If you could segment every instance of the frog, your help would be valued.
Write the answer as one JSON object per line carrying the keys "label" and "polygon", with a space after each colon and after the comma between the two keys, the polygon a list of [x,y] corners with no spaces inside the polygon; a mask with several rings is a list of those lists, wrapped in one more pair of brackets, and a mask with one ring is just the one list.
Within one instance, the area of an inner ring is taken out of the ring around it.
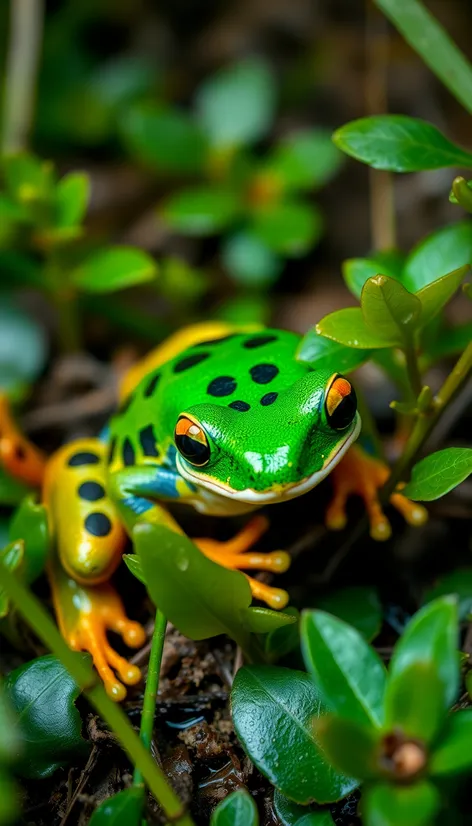
{"label": "frog", "polygon": [[[365,502],[373,538],[383,540],[390,535],[390,524],[377,495],[389,475],[388,466],[356,444],[362,429],[354,385],[332,365],[307,363],[297,358],[301,336],[289,330],[208,322],[193,325],[176,333],[131,368],[121,383],[119,404],[104,431],[95,438],[78,439],[64,445],[47,458],[21,434],[4,399],[0,404],[0,462],[10,474],[38,488],[48,514],[52,548],[46,565],[59,629],[72,649],[88,651],[110,697],[123,701],[127,689],[141,680],[141,670],[112,647],[107,635],[110,630],[120,635],[127,646],[138,649],[146,640],[143,626],[129,618],[111,581],[137,523],[144,522],[162,525],[177,533],[183,532],[171,510],[174,503],[185,504],[210,517],[252,516],[239,533],[225,542],[207,538],[192,538],[198,549],[216,563],[243,573],[248,579],[253,597],[274,609],[284,609],[290,599],[286,591],[251,575],[258,571],[283,573],[291,562],[284,549],[261,553],[253,548],[269,525],[266,516],[252,513],[268,505],[282,503],[307,493],[330,475],[334,482],[334,494],[325,519],[330,529],[346,527],[346,503],[351,494],[360,494]],[[425,509],[396,492],[390,500],[410,524],[423,524],[427,515]]]}

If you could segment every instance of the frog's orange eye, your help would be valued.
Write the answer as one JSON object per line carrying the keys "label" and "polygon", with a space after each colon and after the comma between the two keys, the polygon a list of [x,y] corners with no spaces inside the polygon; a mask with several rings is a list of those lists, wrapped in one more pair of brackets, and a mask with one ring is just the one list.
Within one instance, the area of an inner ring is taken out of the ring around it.
{"label": "frog's orange eye", "polygon": [[178,420],[176,425],[174,437],[176,446],[180,453],[188,462],[197,467],[201,467],[207,464],[210,458],[211,452],[207,437],[201,426],[185,416],[181,416]]}
{"label": "frog's orange eye", "polygon": [[329,385],[327,391],[325,401],[325,407],[328,424],[335,430],[344,430],[351,424],[355,416],[357,408],[357,401],[355,392],[349,381],[341,375],[336,375]]}

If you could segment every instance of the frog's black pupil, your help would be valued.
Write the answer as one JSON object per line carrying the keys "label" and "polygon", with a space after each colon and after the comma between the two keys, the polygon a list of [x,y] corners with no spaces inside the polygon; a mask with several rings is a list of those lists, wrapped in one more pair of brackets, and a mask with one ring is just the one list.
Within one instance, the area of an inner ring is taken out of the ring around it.
{"label": "frog's black pupil", "polygon": [[208,445],[194,439],[188,435],[176,434],[175,439],[177,448],[183,457],[192,464],[198,466],[202,466],[206,464],[210,457],[210,449]]}
{"label": "frog's black pupil", "polygon": [[351,424],[355,416],[357,408],[357,398],[353,387],[351,386],[351,393],[343,398],[331,415],[327,414],[328,423],[330,427],[336,430],[344,430]]}

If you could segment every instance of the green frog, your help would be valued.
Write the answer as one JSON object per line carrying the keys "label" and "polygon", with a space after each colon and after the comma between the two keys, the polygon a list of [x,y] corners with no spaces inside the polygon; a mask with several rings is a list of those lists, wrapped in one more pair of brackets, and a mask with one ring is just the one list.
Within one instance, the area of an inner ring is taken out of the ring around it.
{"label": "green frog", "polygon": [[[161,523],[180,533],[181,529],[165,505],[177,502],[185,503],[208,515],[229,516],[249,513],[265,505],[281,503],[308,492],[331,473],[336,491],[327,513],[327,526],[339,529],[346,524],[345,500],[354,492],[364,497],[374,538],[386,539],[391,529],[376,494],[388,476],[389,468],[354,445],[362,426],[351,381],[338,373],[334,362],[328,369],[297,360],[300,335],[280,329],[237,328],[217,322],[191,326],[177,333],[129,371],[122,385],[120,405],[101,438],[73,441],[47,459],[18,432],[4,405],[0,410],[0,461],[13,475],[38,486],[48,511],[53,542],[48,569],[56,613],[62,634],[73,649],[89,651],[111,697],[123,700],[127,686],[139,682],[141,672],[113,649],[107,637],[108,629],[119,633],[127,645],[138,648],[145,640],[144,628],[126,616],[121,600],[109,582],[120,561],[128,538],[137,522]],[[266,518],[257,515],[230,541],[194,539],[201,551],[220,564],[233,569],[283,572],[291,562],[286,552],[259,553],[253,547],[267,526]],[[287,605],[288,594],[247,574],[254,597],[277,609]],[[411,524],[421,524],[427,516],[423,507],[395,493],[391,500]]]}

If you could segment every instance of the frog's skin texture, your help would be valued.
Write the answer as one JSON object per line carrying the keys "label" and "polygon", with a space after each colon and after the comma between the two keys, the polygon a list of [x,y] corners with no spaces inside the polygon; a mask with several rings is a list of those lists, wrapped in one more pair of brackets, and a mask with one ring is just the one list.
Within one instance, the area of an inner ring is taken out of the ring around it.
{"label": "frog's skin texture", "polygon": [[[374,536],[384,539],[390,527],[375,494],[388,475],[388,468],[355,448],[349,449],[359,435],[361,424],[351,383],[333,370],[318,370],[295,359],[300,337],[291,331],[235,329],[218,322],[186,328],[163,344],[130,371],[123,384],[119,409],[108,424],[106,440],[89,439],[67,444],[47,460],[17,432],[6,408],[0,406],[0,442],[0,457],[5,468],[16,476],[41,487],[43,500],[47,504],[54,544],[48,569],[60,629],[72,648],[90,650],[109,695],[118,700],[125,696],[124,684],[135,684],[141,673],[112,649],[105,634],[108,628],[121,634],[127,645],[138,647],[145,641],[142,627],[127,618],[119,598],[107,582],[119,563],[128,535],[139,520],[164,524],[177,532],[181,530],[164,505],[177,501],[187,503],[203,513],[220,516],[247,513],[265,504],[282,502],[311,490],[337,466],[337,490],[328,514],[328,522],[334,529],[345,526],[345,502],[350,493],[361,493],[366,503]],[[250,550],[268,525],[264,517],[255,516],[238,535],[225,544],[207,539],[194,540],[203,553],[228,568],[285,571],[290,560],[284,551],[262,554]],[[276,609],[286,606],[287,593],[248,577],[254,595]],[[425,510],[397,494],[392,499],[408,520],[417,524],[424,520]],[[339,463],[348,450],[348,475]]]}

